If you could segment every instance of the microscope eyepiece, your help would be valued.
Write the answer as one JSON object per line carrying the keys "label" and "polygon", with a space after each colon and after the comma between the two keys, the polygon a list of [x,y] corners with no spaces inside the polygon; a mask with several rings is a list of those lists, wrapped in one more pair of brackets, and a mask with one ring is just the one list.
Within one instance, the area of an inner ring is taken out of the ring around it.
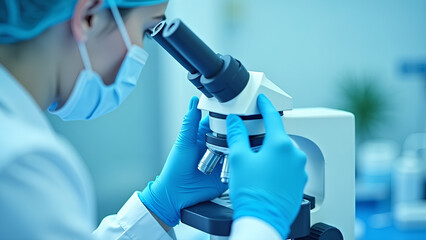
{"label": "microscope eyepiece", "polygon": [[167,26],[166,21],[162,21],[156,25],[153,29],[151,36],[154,40],[158,43],[174,58],[187,70],[192,74],[194,74],[198,73],[198,71],[192,64],[187,61],[185,57],[183,57],[181,53],[176,50],[163,36],[163,32],[166,27]]}
{"label": "microscope eyepiece", "polygon": [[213,77],[217,73],[221,70],[223,64],[223,60],[214,52],[195,34],[179,19],[175,19],[164,29],[163,33],[163,37],[178,51],[203,75],[207,78]]}
{"label": "microscope eyepiece", "polygon": [[213,51],[194,33],[178,18],[167,25],[165,21],[158,24],[153,30],[151,37],[155,40],[167,51],[185,68],[189,71],[188,78],[207,98],[215,97],[220,102],[226,102],[232,100],[242,92],[249,80],[250,74],[241,63],[230,55],[223,55],[217,54]]}

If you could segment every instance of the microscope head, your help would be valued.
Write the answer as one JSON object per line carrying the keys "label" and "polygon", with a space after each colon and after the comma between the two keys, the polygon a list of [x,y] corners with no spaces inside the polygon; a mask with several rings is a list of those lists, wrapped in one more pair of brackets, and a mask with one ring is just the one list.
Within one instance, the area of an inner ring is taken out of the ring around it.
{"label": "microscope head", "polygon": [[[263,73],[249,72],[240,61],[229,55],[217,54],[213,51],[194,33],[179,19],[175,19],[169,24],[163,21],[153,28],[151,36],[156,41],[180,63],[184,68],[188,70],[188,79],[203,93],[199,107],[200,109],[228,115],[232,113],[243,116],[260,114],[257,108],[256,103],[257,96],[262,93],[266,95],[271,100],[278,111],[291,110],[292,106],[292,98],[282,90],[266,78]],[[252,78],[256,81],[251,82]]]}
{"label": "microscope head", "polygon": [[199,170],[206,174],[210,174],[218,162],[223,163],[222,174],[222,182],[228,182],[229,167],[227,157],[229,153],[226,138],[226,117],[230,114],[235,114],[240,116],[246,126],[249,135],[251,146],[255,152],[262,144],[265,132],[263,120],[257,105],[257,98],[259,94],[263,94],[269,98],[282,117],[284,111],[292,109],[292,98],[277,86],[267,79],[264,73],[247,71],[241,62],[229,55],[216,54],[180,20],[176,19],[169,24],[164,21],[158,24],[152,31],[151,37],[155,40],[179,62],[188,72],[188,78],[203,94],[200,99],[198,108],[209,112],[210,127],[213,132],[206,135],[206,142],[208,149],[198,166]]}

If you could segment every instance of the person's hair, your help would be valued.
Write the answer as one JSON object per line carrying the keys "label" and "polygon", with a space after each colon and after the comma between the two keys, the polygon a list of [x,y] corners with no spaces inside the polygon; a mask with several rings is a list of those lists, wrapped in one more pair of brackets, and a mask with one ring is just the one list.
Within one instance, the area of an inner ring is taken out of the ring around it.
{"label": "person's hair", "polygon": [[12,43],[33,38],[52,26],[68,19],[72,16],[73,10],[77,0],[0,0],[0,43]]}
{"label": "person's hair", "polygon": [[[13,43],[34,38],[49,28],[59,23],[70,19],[73,13],[77,0],[0,0],[0,44]],[[125,20],[131,10],[130,5],[128,7],[119,9]],[[136,4],[142,4],[144,0],[134,1],[128,1],[129,3]],[[124,5],[124,1],[120,1],[119,6]],[[112,21],[110,26],[115,26]]]}

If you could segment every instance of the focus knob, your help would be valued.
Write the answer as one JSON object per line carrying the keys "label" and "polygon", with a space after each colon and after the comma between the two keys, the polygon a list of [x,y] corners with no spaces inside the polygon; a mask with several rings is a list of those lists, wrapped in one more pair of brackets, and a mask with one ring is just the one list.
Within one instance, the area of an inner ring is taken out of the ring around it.
{"label": "focus knob", "polygon": [[311,228],[310,234],[309,237],[303,239],[316,240],[343,240],[343,236],[339,229],[335,227],[322,223],[315,223]]}

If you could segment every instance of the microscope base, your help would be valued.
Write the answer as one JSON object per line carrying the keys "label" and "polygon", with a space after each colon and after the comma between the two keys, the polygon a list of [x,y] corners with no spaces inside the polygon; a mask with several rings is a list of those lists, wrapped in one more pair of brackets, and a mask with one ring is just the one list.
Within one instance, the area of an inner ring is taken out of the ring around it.
{"label": "microscope base", "polygon": [[[211,239],[223,240],[228,238],[231,232],[231,228],[233,220],[233,209],[228,206],[224,206],[209,200],[208,202],[204,202],[191,207],[186,208],[181,211],[181,222],[204,232],[211,234]],[[291,232],[287,238],[301,238],[310,235],[310,216],[311,204],[309,200],[303,199],[299,213],[291,227]]]}

